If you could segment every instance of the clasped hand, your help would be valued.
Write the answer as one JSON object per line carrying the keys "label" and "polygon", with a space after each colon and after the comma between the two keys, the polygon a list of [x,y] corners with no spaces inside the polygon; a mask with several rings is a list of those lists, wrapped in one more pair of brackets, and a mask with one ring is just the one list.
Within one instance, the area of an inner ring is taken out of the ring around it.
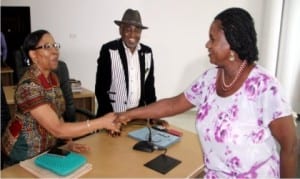
{"label": "clasped hand", "polygon": [[119,127],[118,130],[119,131],[108,129],[107,127],[107,130],[106,130],[108,134],[109,135],[113,137],[119,136],[121,135],[122,125],[126,125],[131,119],[130,119],[123,113],[114,113],[115,117],[113,121],[113,123],[114,125]]}

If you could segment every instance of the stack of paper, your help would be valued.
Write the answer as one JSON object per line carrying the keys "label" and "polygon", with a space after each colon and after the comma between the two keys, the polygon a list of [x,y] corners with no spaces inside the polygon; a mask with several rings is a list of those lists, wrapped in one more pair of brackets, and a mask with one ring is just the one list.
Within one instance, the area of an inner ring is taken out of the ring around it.
{"label": "stack of paper", "polygon": [[71,80],[69,81],[71,86],[72,92],[81,92],[82,90],[81,81],[73,79],[69,79]]}
{"label": "stack of paper", "polygon": [[36,157],[20,162],[20,166],[22,167],[37,177],[42,178],[78,178],[83,175],[92,170],[92,164],[88,163],[85,164],[78,169],[74,172],[66,176],[60,176],[48,170],[37,166],[34,162],[34,161]]}

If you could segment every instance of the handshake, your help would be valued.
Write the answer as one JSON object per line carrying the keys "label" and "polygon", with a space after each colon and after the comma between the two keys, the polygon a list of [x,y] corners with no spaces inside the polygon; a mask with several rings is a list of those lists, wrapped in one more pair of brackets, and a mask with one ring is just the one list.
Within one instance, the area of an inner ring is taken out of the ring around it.
{"label": "handshake", "polygon": [[[108,134],[113,137],[120,136],[121,134],[122,127],[123,125],[127,125],[127,123],[133,120],[133,118],[132,118],[126,114],[126,112],[119,113],[115,113],[111,112],[113,113],[109,113],[99,118],[104,122],[103,128],[105,128]],[[167,121],[159,119],[150,119],[150,125],[160,125],[166,127],[170,126],[169,125]],[[136,121],[139,120],[147,120],[145,119],[134,119]]]}

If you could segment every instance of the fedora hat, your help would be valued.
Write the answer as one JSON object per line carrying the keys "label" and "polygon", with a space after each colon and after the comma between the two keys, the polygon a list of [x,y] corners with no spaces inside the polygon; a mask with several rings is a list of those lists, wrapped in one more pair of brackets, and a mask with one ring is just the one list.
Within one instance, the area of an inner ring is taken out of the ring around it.
{"label": "fedora hat", "polygon": [[127,9],[124,14],[121,21],[117,20],[113,21],[116,22],[114,23],[120,26],[122,24],[127,24],[136,26],[143,29],[148,29],[148,27],[144,26],[143,26],[140,15],[139,11],[131,9]]}

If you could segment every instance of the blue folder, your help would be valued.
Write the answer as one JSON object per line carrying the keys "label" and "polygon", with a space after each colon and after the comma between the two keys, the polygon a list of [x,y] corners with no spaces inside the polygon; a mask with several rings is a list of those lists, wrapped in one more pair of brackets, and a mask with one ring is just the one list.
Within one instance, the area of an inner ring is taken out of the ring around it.
{"label": "blue folder", "polygon": [[145,127],[143,128],[129,132],[128,135],[129,136],[139,141],[147,141],[149,138],[149,129],[151,130],[152,142],[155,145],[161,148],[166,148],[175,143],[180,141],[180,137],[174,135],[161,131],[151,128]]}
{"label": "blue folder", "polygon": [[47,169],[61,176],[66,176],[70,174],[79,168],[87,162],[86,158],[82,155],[77,153],[71,152],[66,156],[60,156],[47,153],[41,155],[35,159],[35,164],[39,166],[40,167]]}

